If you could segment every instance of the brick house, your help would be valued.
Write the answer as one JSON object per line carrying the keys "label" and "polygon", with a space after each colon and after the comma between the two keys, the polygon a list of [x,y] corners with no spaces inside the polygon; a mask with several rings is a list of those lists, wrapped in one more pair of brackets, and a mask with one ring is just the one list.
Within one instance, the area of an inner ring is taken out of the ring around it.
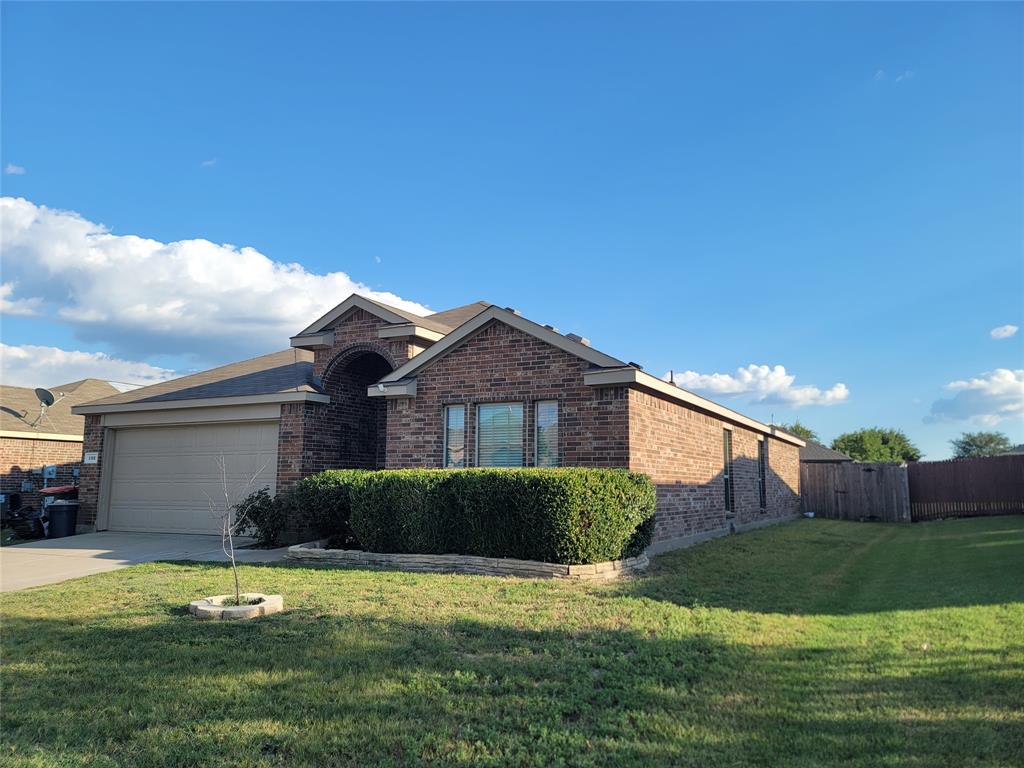
{"label": "brick house", "polygon": [[659,489],[655,552],[716,535],[793,517],[799,509],[799,450],[803,441],[678,387],[591,347],[586,339],[529,321],[513,310],[480,302],[422,317],[354,295],[292,338],[290,349],[77,406],[75,412],[86,416],[84,450],[100,452],[100,462],[82,467],[82,516],[100,529],[163,531],[211,531],[215,525],[205,496],[215,487],[217,457],[224,455],[232,488],[267,486],[281,492],[306,475],[331,467],[373,468],[507,466],[581,466],[629,468],[649,474]]}
{"label": "brick house", "polygon": [[59,399],[42,414],[34,389],[0,385],[0,495],[20,494],[22,505],[38,509],[42,500],[39,494],[41,488],[77,483],[82,453],[83,434],[85,417],[71,413],[73,405],[115,394],[119,391],[107,382],[95,379],[85,379],[49,388]]}

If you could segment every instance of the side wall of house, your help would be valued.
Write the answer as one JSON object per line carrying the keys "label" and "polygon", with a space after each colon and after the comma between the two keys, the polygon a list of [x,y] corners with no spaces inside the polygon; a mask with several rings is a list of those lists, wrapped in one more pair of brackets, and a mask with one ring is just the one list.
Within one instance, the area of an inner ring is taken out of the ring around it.
{"label": "side wall of house", "polygon": [[[22,505],[40,509],[42,498],[37,491],[45,485],[52,486],[70,485],[77,481],[73,471],[80,466],[82,455],[82,443],[77,441],[65,441],[24,438],[2,437],[0,441],[0,494],[20,494]],[[56,479],[44,482],[42,470],[47,465],[56,465]],[[32,490],[23,492],[22,487],[25,481],[31,484]]]}
{"label": "side wall of house", "polygon": [[[738,425],[732,425],[708,414],[645,391],[629,390],[630,469],[648,474],[655,483],[658,493],[657,520],[652,549],[662,551],[730,532],[730,524],[739,530],[795,516],[799,510],[799,459],[797,447],[769,436],[762,436],[768,445],[767,505],[761,508],[758,481],[758,433]],[[731,427],[733,464],[732,484],[734,495],[733,510],[727,513],[725,501],[724,429]]]}
{"label": "side wall of house", "polygon": [[390,399],[387,404],[387,468],[442,467],[444,438],[443,417],[445,405],[466,404],[466,445],[469,466],[477,466],[475,446],[476,406],[483,403],[516,402],[524,404],[524,433],[526,466],[534,466],[534,403],[541,400],[558,400],[559,461],[562,466],[626,467],[628,463],[627,388],[621,387],[596,389],[585,385],[582,377],[589,363],[496,320],[441,358],[417,372],[416,397]]}

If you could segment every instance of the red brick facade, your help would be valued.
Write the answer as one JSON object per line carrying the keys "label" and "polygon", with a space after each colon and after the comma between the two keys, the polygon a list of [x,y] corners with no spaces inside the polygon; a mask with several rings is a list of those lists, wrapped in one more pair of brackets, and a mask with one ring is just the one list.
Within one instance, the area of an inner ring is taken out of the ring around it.
{"label": "red brick facade", "polygon": [[587,362],[509,326],[494,322],[416,374],[416,397],[391,399],[387,406],[387,468],[442,467],[444,405],[466,404],[466,446],[469,466],[475,466],[475,404],[516,401],[524,404],[526,466],[534,464],[534,403],[539,400],[557,400],[559,405],[559,460],[565,466],[627,467],[628,461],[627,399],[625,387],[599,391],[585,385],[582,376],[589,366]]}
{"label": "red brick facade", "polygon": [[79,492],[80,506],[78,520],[79,525],[94,525],[96,521],[102,465],[104,457],[103,450],[104,431],[101,426],[101,415],[85,415],[83,442],[80,447],[81,452],[99,452],[98,464],[83,464],[80,469]]}
{"label": "red brick facade", "polygon": [[[654,545],[655,549],[696,540],[707,535],[729,531],[730,523],[739,528],[795,516],[799,510],[799,452],[796,446],[704,413],[655,394],[631,390],[629,411],[630,469],[650,475],[658,490],[658,509]],[[733,472],[732,483],[734,498],[731,514],[725,509],[724,448],[724,429],[730,427],[732,438]],[[758,437],[768,442],[768,464],[765,508],[761,507],[758,480]]]}
{"label": "red brick facade", "polygon": [[[387,468],[443,466],[443,406],[466,404],[466,446],[469,466],[475,466],[475,405],[492,402],[520,402],[524,404],[526,466],[534,464],[534,402],[552,399],[559,401],[559,459],[562,466],[626,467],[652,476],[658,491],[658,519],[655,535],[655,548],[666,548],[737,528],[749,527],[797,515],[799,508],[799,462],[797,446],[767,435],[766,507],[761,508],[758,481],[758,433],[658,395],[624,387],[590,387],[582,379],[590,364],[498,321],[489,325],[448,354],[416,373],[416,397],[389,400],[387,427]],[[723,431],[728,425],[732,432],[734,501],[732,514],[725,510]]]}
{"label": "red brick facade", "polygon": [[[799,507],[799,463],[797,446],[720,418],[657,393],[624,385],[591,387],[583,380],[593,364],[496,319],[415,373],[416,392],[414,397],[368,397],[366,388],[426,348],[411,338],[381,340],[379,332],[388,323],[357,307],[333,323],[333,346],[314,351],[314,369],[331,403],[301,402],[281,404],[278,449],[277,489],[284,492],[302,477],[333,467],[442,467],[445,405],[465,404],[465,441],[468,466],[476,466],[476,409],[481,403],[523,403],[525,464],[535,464],[535,403],[545,399],[558,401],[558,459],[561,466],[620,467],[649,474],[658,488],[658,503],[654,548],[665,549],[701,538],[794,516]],[[81,522],[95,521],[101,463],[81,468]],[[725,510],[723,431],[728,426],[732,433],[734,505],[731,514]],[[86,417],[84,450],[103,452],[103,436],[98,416]],[[769,445],[765,506],[761,508],[758,478],[758,442]]]}
{"label": "red brick facade", "polygon": [[[77,482],[73,471],[79,467],[82,456],[82,442],[25,438],[1,437],[0,442],[0,494],[21,494],[21,505],[39,509],[42,499],[37,491],[45,486],[69,485]],[[44,482],[42,471],[48,465],[56,465],[56,478]],[[32,490],[28,491],[21,490],[25,481],[31,484]]]}

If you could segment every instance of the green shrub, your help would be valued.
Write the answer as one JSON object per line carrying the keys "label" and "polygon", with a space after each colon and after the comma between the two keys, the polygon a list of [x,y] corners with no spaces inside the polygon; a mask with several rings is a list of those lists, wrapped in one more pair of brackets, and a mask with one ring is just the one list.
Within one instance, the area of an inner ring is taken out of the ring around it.
{"label": "green shrub", "polygon": [[424,538],[416,528],[430,520],[427,504],[429,490],[444,479],[449,473],[443,470],[384,470],[365,473],[356,479],[351,488],[351,526],[357,538],[367,551],[382,552],[424,552],[422,542]]}
{"label": "green shrub", "polygon": [[648,477],[620,470],[566,468],[542,469],[397,470],[364,473],[351,482],[351,524],[356,536],[368,551],[440,554],[451,553],[536,560],[574,564],[597,562],[639,554],[651,542],[656,491]]}
{"label": "green shrub", "polygon": [[364,474],[365,470],[328,470],[305,478],[297,483],[289,495],[289,500],[292,528],[300,532],[310,531],[318,537],[330,540],[333,545],[349,547],[357,545],[349,524],[351,508],[350,491],[357,479]]}
{"label": "green shrub", "polygon": [[272,547],[277,545],[288,523],[288,500],[283,496],[271,496],[268,488],[263,488],[252,493],[234,506],[238,534],[251,535],[263,546]]}

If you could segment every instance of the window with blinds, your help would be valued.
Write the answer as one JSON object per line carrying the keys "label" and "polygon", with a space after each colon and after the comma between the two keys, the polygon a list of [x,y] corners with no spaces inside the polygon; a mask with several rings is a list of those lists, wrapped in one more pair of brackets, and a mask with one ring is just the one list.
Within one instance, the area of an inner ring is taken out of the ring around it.
{"label": "window with blinds", "polygon": [[723,429],[723,436],[724,468],[723,473],[724,489],[725,511],[732,512],[734,508],[733,465],[733,459],[732,436],[731,430]]}
{"label": "window with blinds", "polygon": [[558,401],[538,401],[535,406],[535,463],[537,467],[559,467],[558,446]]}
{"label": "window with blinds", "polygon": [[758,486],[760,505],[761,510],[765,511],[767,504],[766,479],[767,477],[767,440],[761,440],[758,444]]}
{"label": "window with blinds", "polygon": [[444,408],[445,429],[444,434],[444,468],[466,468],[465,437],[465,405],[449,405]]}
{"label": "window with blinds", "polygon": [[477,466],[482,467],[520,467],[524,465],[524,440],[523,407],[522,403],[502,403],[477,405]]}

